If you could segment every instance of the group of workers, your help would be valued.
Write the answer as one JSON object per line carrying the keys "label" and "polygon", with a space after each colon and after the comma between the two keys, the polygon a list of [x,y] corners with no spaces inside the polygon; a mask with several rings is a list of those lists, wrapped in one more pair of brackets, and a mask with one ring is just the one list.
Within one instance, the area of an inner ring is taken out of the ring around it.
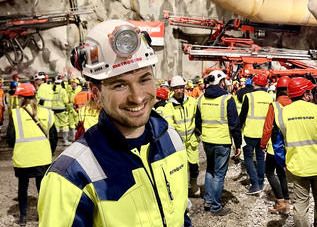
{"label": "group of workers", "polygon": [[[245,194],[254,195],[263,191],[265,173],[276,198],[275,206],[268,208],[270,212],[289,214],[290,204],[287,180],[294,182],[294,194],[296,198],[293,209],[295,226],[310,226],[308,214],[310,186],[316,202],[317,196],[317,129],[316,125],[317,107],[313,102],[312,90],[316,86],[304,78],[280,78],[277,82],[275,96],[267,92],[267,76],[256,74],[240,83],[245,85],[241,88],[238,83],[229,83],[227,75],[221,70],[213,70],[191,91],[186,89],[186,81],[182,76],[176,75],[156,89],[154,77],[154,66],[159,61],[151,46],[151,38],[126,21],[110,20],[98,24],[88,32],[85,45],[74,48],[71,57],[71,62],[89,82],[89,87],[83,95],[93,100],[91,107],[97,117],[84,133],[52,162],[52,153],[55,149],[56,127],[65,133],[67,129],[64,125],[68,116],[64,112],[73,112],[68,105],[70,100],[75,100],[77,81],[71,81],[73,95],[63,101],[63,97],[66,92],[61,84],[62,78],[57,77],[53,86],[45,85],[45,75],[38,73],[34,78],[34,85],[25,82],[16,88],[15,94],[18,98],[19,107],[11,111],[7,142],[14,147],[13,154],[15,173],[19,180],[20,225],[24,226],[26,222],[26,186],[29,178],[36,177],[39,193],[38,210],[40,227],[63,226],[193,226],[188,213],[191,196],[200,196],[200,189],[196,182],[199,171],[199,156],[198,145],[202,141],[207,160],[204,194],[204,209],[216,216],[224,216],[232,211],[221,204],[221,197],[232,148],[237,159],[243,150],[245,166],[250,179],[250,186]],[[315,226],[317,223],[317,204],[315,203]],[[68,127],[72,130],[76,126],[69,122]],[[61,105],[50,105],[58,100]]]}
{"label": "group of workers", "polygon": [[[71,144],[75,139],[76,126],[81,122],[84,131],[93,125],[98,121],[98,115],[101,108],[94,101],[91,93],[88,88],[88,83],[84,80],[80,87],[80,81],[75,78],[69,80],[69,85],[64,80],[62,75],[57,75],[52,82],[49,80],[48,75],[43,72],[38,72],[28,82],[20,83],[18,74],[13,75],[8,92],[0,91],[2,95],[1,102],[3,108],[1,113],[3,125],[3,115],[4,107],[8,108],[9,122],[6,134],[6,140],[9,146],[13,148],[13,156],[12,156],[15,175],[18,179],[18,197],[20,213],[20,217],[19,222],[22,227],[26,224],[27,198],[27,194],[29,178],[36,178],[36,184],[38,191],[40,188],[40,183],[46,171],[52,162],[52,155],[56,148],[58,140],[58,132],[61,131],[62,137],[62,145],[67,146]],[[0,84],[3,87],[3,80]]]}
{"label": "group of workers", "polygon": [[[232,83],[224,72],[220,70],[213,70],[204,80],[204,88],[200,97],[195,101],[189,97],[185,80],[179,76],[174,76],[170,82],[171,97],[161,95],[162,87],[157,88],[157,96],[161,99],[166,98],[165,105],[156,106],[157,111],[177,130],[180,135],[188,135],[183,137],[188,157],[196,150],[196,161],[198,153],[197,146],[201,138],[207,159],[207,167],[205,179],[204,209],[210,210],[213,214],[223,216],[230,212],[230,208],[223,208],[220,201],[231,149],[235,149],[235,156],[240,156],[243,134],[243,148],[244,164],[250,179],[250,187],[245,194],[252,195],[260,193],[263,189],[265,174],[271,187],[276,199],[274,206],[268,208],[268,212],[290,214],[290,199],[288,189],[288,180],[294,183],[294,192],[296,199],[293,210],[295,226],[310,226],[308,212],[310,187],[316,202],[317,196],[317,169],[315,164],[317,160],[316,119],[316,105],[313,98],[313,90],[316,85],[304,78],[290,78],[286,76],[279,78],[276,83],[269,86],[267,76],[263,75],[255,75],[251,78],[241,78],[240,82]],[[189,189],[196,189],[194,181],[190,181]],[[190,167],[190,176],[198,177]],[[316,216],[316,204],[314,224],[317,225]],[[197,139],[193,143],[192,138]],[[189,142],[193,146],[187,146]],[[188,165],[191,166],[191,158]]]}

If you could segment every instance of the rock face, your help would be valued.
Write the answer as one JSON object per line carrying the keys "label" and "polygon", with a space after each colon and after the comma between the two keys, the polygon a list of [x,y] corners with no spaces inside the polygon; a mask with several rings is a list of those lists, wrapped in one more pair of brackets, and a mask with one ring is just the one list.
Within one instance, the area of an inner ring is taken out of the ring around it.
{"label": "rock face", "polygon": [[[226,21],[236,17],[231,13],[221,8],[208,0],[187,0],[181,1],[159,0],[150,0],[146,1],[136,0],[78,0],[78,6],[96,5],[96,12],[91,14],[82,15],[80,19],[84,22],[85,27],[82,31],[84,34],[97,23],[103,20],[112,19],[159,21],[165,21],[165,46],[155,48],[160,60],[156,67],[156,79],[166,79],[176,74],[182,75],[186,78],[191,78],[201,75],[205,67],[215,65],[215,62],[196,62],[188,60],[188,56],[183,54],[182,47],[182,43],[186,42],[191,43],[201,44],[207,41],[210,31],[206,30],[193,28],[175,27],[168,24],[163,15],[164,10],[170,11],[182,15],[197,15],[197,17],[214,18],[224,19]],[[57,27],[40,32],[43,38],[45,45],[41,51],[30,41],[23,50],[23,59],[21,63],[14,65],[10,64],[6,56],[0,57],[0,76],[6,78],[10,78],[12,74],[17,73],[26,78],[31,76],[37,71],[42,70],[48,73],[66,73],[78,76],[80,73],[72,67],[69,61],[69,56],[72,48],[79,44],[79,32],[78,27],[74,24],[67,24],[69,25]],[[69,9],[70,1],[62,0],[26,0],[22,1],[12,0],[0,2],[0,15],[4,16],[8,16],[16,14],[33,14],[58,11],[64,11]],[[317,29],[313,27],[303,27],[299,33],[268,33],[265,39],[256,40],[259,44],[286,48],[303,49],[317,48],[317,42],[316,35]],[[41,43],[38,37],[36,42]]]}

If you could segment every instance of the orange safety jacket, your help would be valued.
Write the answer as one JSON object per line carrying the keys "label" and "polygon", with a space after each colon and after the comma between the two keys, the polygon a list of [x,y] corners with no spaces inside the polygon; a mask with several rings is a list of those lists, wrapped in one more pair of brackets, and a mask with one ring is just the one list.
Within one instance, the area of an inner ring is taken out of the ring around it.
{"label": "orange safety jacket", "polygon": [[92,93],[88,90],[83,90],[81,91],[77,94],[76,95],[74,99],[74,105],[76,109],[77,110],[81,109],[83,106],[87,105],[89,101],[92,97]]}

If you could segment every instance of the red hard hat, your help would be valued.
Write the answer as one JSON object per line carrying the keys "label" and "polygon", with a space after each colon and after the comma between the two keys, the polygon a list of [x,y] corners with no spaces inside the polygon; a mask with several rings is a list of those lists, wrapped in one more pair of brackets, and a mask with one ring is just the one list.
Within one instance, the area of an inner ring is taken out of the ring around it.
{"label": "red hard hat", "polygon": [[19,78],[19,75],[17,74],[13,74],[12,78],[14,79]]}
{"label": "red hard hat", "polygon": [[278,88],[279,87],[288,87],[288,85],[291,79],[287,76],[284,76],[278,79],[276,87]]}
{"label": "red hard hat", "polygon": [[18,96],[28,96],[26,97],[34,96],[35,94],[35,87],[30,83],[24,83],[20,85],[16,88],[15,95]]}
{"label": "red hard hat", "polygon": [[166,89],[159,87],[161,88],[157,88],[156,92],[156,96],[163,99],[164,100],[166,100],[168,97],[168,91]]}
{"label": "red hard hat", "polygon": [[267,83],[267,76],[265,75],[260,74],[256,74],[252,79],[254,83],[261,86],[265,86]]}
{"label": "red hard hat", "polygon": [[317,85],[315,85],[310,81],[304,78],[294,78],[289,82],[288,87],[288,95],[290,98],[297,97],[303,95],[305,91],[311,90]]}

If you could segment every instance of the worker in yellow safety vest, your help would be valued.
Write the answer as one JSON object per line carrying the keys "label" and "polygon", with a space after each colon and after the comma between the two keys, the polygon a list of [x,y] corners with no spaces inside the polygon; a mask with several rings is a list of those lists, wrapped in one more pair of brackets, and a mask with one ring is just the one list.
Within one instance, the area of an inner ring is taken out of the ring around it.
{"label": "worker in yellow safety vest", "polygon": [[13,109],[10,118],[6,138],[8,145],[13,148],[13,156],[12,156],[15,174],[18,179],[18,198],[20,214],[19,222],[20,226],[26,226],[27,204],[27,193],[29,181],[29,178],[35,178],[36,186],[39,192],[41,181],[47,169],[52,162],[52,154],[56,147],[58,138],[54,123],[54,115],[51,110],[38,106],[35,99],[35,87],[30,83],[24,83],[17,87],[16,91],[19,101],[19,108]]}
{"label": "worker in yellow safety vest", "polygon": [[189,194],[191,196],[200,196],[200,189],[197,184],[197,177],[199,173],[199,156],[198,145],[200,141],[199,137],[194,133],[195,127],[195,118],[197,106],[197,100],[184,94],[186,81],[183,77],[177,75],[172,77],[170,85],[171,89],[174,94],[167,103],[161,110],[164,117],[168,122],[181,136],[185,144],[186,149],[188,158],[190,175]]}
{"label": "worker in yellow safety vest", "polygon": [[198,106],[196,116],[196,128],[201,136],[207,159],[207,168],[205,178],[204,210],[212,212],[212,215],[223,216],[231,212],[231,208],[226,208],[222,206],[221,201],[222,192],[224,184],[224,180],[228,169],[232,143],[232,137],[235,144],[235,156],[238,157],[240,155],[241,151],[242,138],[238,115],[234,100],[227,90],[228,89],[226,81],[227,74],[220,70],[214,70],[207,76],[206,83],[208,86],[205,92],[198,100]]}
{"label": "worker in yellow safety vest", "polygon": [[0,78],[0,132],[3,124],[4,119],[5,103],[5,94],[2,88],[4,83],[4,79],[2,78]]}
{"label": "worker in yellow safety vest", "polygon": [[285,162],[289,181],[294,183],[293,191],[294,189],[295,201],[293,211],[294,222],[296,227],[310,227],[311,225],[309,220],[310,194],[310,187],[312,188],[312,192],[315,203],[314,210],[314,226],[317,226],[317,189],[317,132],[317,125],[316,121],[317,117],[317,105],[312,103],[313,99],[312,89],[316,87],[312,82],[304,78],[293,78],[288,85],[288,96],[292,99],[292,103],[282,108],[276,107],[275,115],[276,123],[282,133],[285,146],[286,158]]}
{"label": "worker in yellow safety vest", "polygon": [[97,124],[88,129],[84,134],[64,151],[59,156],[48,170],[42,181],[38,204],[39,220],[39,227],[91,226],[124,227],[157,226],[173,227],[180,226],[188,227],[192,225],[187,214],[188,192],[187,158],[185,149],[180,136],[159,114],[152,109],[155,102],[155,83],[153,65],[158,62],[158,58],[151,46],[151,40],[149,35],[141,31],[129,22],[120,20],[110,20],[99,23],[89,31],[86,37],[86,43],[73,49],[71,56],[72,65],[78,69],[90,82],[90,87],[96,102],[102,106]]}
{"label": "worker in yellow safety vest", "polygon": [[45,80],[45,73],[43,72],[38,72],[35,76],[34,74],[33,80],[34,86],[36,90],[36,99],[39,105],[45,108],[50,109],[52,108],[53,91],[50,85],[44,82]]}
{"label": "worker in yellow safety vest", "polygon": [[6,94],[5,99],[6,106],[8,107],[8,114],[11,115],[13,109],[18,108],[18,98],[15,94],[16,87],[18,87],[18,82],[14,81],[11,81],[9,90]]}
{"label": "worker in yellow safety vest", "polygon": [[68,94],[70,102],[73,104],[68,107],[68,111],[69,129],[69,139],[72,143],[75,140],[76,126],[77,125],[79,120],[78,116],[78,112],[75,110],[74,105],[74,99],[77,94],[82,90],[82,88],[78,79],[77,78],[73,78],[69,80],[71,88],[71,89]]}
{"label": "worker in yellow safety vest", "polygon": [[[261,192],[263,188],[265,168],[264,154],[261,149],[260,144],[263,132],[263,128],[266,116],[269,106],[273,101],[272,96],[267,92],[265,87],[267,83],[267,79],[266,75],[258,74],[252,78],[254,90],[251,92],[244,95],[242,105],[241,111],[239,117],[244,136],[244,139],[246,144],[243,148],[244,161],[246,168],[248,174],[250,178],[251,184],[246,194],[250,195],[253,194],[257,194]],[[253,160],[254,154],[255,150],[256,162],[256,167]]]}
{"label": "worker in yellow safety vest", "polygon": [[63,80],[63,76],[60,74],[56,76],[52,89],[54,93],[53,95],[52,108],[53,112],[54,110],[56,128],[58,132],[61,132],[62,136],[62,144],[66,146],[70,145],[72,143],[68,140],[69,134],[69,123],[68,118],[69,116],[67,110],[72,105],[69,101],[69,99],[67,93],[65,89],[62,85]]}

